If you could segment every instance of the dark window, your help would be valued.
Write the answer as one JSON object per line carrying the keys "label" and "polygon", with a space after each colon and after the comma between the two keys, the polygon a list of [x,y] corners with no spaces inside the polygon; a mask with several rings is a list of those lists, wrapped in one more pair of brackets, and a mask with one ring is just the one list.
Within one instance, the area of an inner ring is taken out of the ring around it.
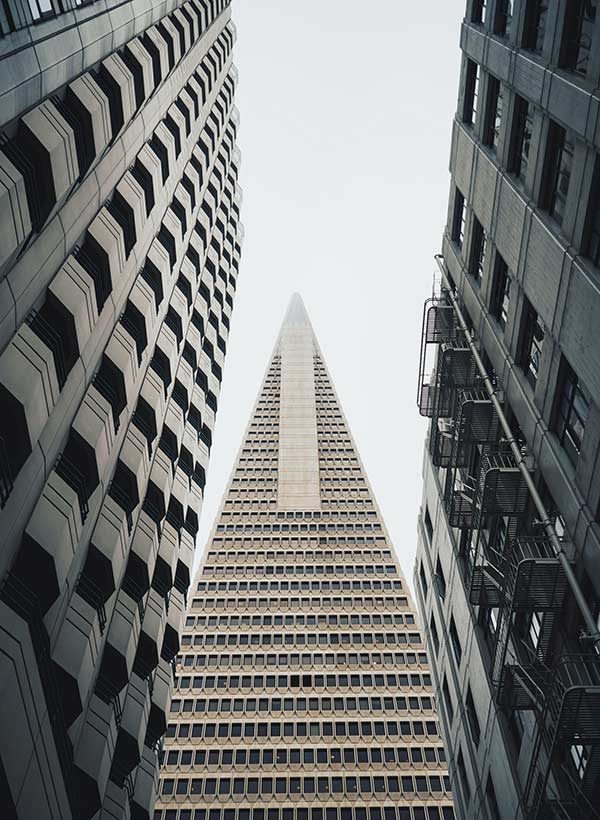
{"label": "dark window", "polygon": [[495,254],[493,281],[490,302],[490,312],[498,322],[503,329],[506,327],[507,321],[510,297],[510,278],[508,274],[508,266],[497,250]]}
{"label": "dark window", "polygon": [[155,133],[154,133],[148,142],[149,147],[154,151],[160,162],[161,166],[162,180],[164,184],[167,180],[169,175],[169,170],[168,153],[167,149]]}
{"label": "dark window", "polygon": [[458,634],[453,616],[452,615],[450,621],[449,634],[450,638],[453,649],[457,663],[460,664],[462,656],[462,648]]}
{"label": "dark window", "polygon": [[480,726],[475,707],[470,686],[468,686],[465,702],[465,707],[468,721],[473,741],[475,746],[479,746],[480,736]]}
{"label": "dark window", "polygon": [[176,259],[176,246],[174,237],[164,224],[161,224],[157,237],[159,241],[167,252],[169,257],[171,268],[175,267]]}
{"label": "dark window", "polygon": [[135,180],[138,182],[144,193],[146,209],[146,215],[148,216],[152,210],[155,201],[152,175],[139,159],[136,159],[135,163],[131,166],[130,171]]}
{"label": "dark window", "polygon": [[463,195],[457,187],[455,193],[452,227],[452,240],[460,247],[462,247],[464,237],[466,214],[466,203]]}
{"label": "dark window", "polygon": [[82,246],[75,249],[74,254],[77,260],[93,279],[98,312],[101,312],[112,289],[109,258],[107,253],[90,233],[86,233]]}
{"label": "dark window", "polygon": [[133,54],[127,45],[122,50],[120,54],[124,62],[131,72],[134,79],[134,90],[136,102],[136,111],[144,103],[145,96],[143,70],[138,60]]}
{"label": "dark window", "polygon": [[111,200],[107,202],[106,208],[122,230],[126,258],[128,258],[135,244],[136,240],[135,220],[133,209],[118,190],[116,190]]}
{"label": "dark window", "polygon": [[447,678],[444,676],[442,687],[442,692],[445,708],[446,708],[448,723],[451,724],[453,720],[454,710],[450,694]]}
{"label": "dark window", "polygon": [[430,632],[434,649],[437,656],[439,649],[439,637],[438,633],[437,628],[433,614],[432,613],[430,620]]}
{"label": "dark window", "polygon": [[423,592],[424,599],[426,598],[428,593],[428,586],[425,573],[423,564],[421,563],[419,571],[419,575]]}
{"label": "dark window", "polygon": [[2,151],[23,176],[33,231],[39,231],[56,203],[56,196],[50,159],[48,152],[33,133],[24,123],[20,122],[16,136],[11,139],[7,139],[2,146]]}
{"label": "dark window", "polygon": [[471,792],[463,756],[462,749],[459,749],[457,760],[457,768],[466,806],[470,801]]}
{"label": "dark window", "polygon": [[463,122],[469,124],[473,124],[476,118],[479,80],[479,65],[468,58],[466,68],[464,104],[463,107]]}
{"label": "dark window", "polygon": [[433,528],[431,519],[427,505],[426,504],[424,514],[424,519],[423,517],[425,529],[429,540],[431,544],[433,537]]}
{"label": "dark window", "polygon": [[161,273],[155,264],[147,257],[140,272],[142,278],[150,287],[154,293],[156,310],[158,312],[159,307],[162,302],[164,294],[163,290]]}
{"label": "dark window", "polygon": [[493,30],[494,34],[504,37],[508,37],[510,30],[512,19],[512,0],[496,0],[496,6],[493,25]]}
{"label": "dark window", "polygon": [[181,136],[178,125],[175,122],[170,114],[167,114],[164,120],[164,124],[170,132],[173,137],[175,146],[175,152],[176,156],[179,156],[181,149]]}
{"label": "dark window", "polygon": [[511,135],[508,167],[511,172],[521,179],[525,179],[528,164],[533,125],[532,110],[528,101],[516,94]]}
{"label": "dark window", "polygon": [[549,127],[542,185],[542,205],[560,225],[563,221],[571,173],[574,148],[573,135],[551,120]]}
{"label": "dark window", "polygon": [[72,315],[56,297],[49,290],[45,301],[39,311],[33,310],[27,318],[27,322],[31,329],[44,343],[52,353],[55,365],[59,389],[63,388],[67,378],[79,355],[79,351],[74,320]]}
{"label": "dark window", "polygon": [[485,118],[483,138],[483,142],[491,148],[497,150],[499,142],[499,136],[501,124],[503,100],[501,86],[500,82],[497,78],[490,75],[488,81]]}
{"label": "dark window", "polygon": [[583,243],[584,253],[592,262],[595,266],[600,267],[600,156],[597,155],[595,163],[587,209]]}
{"label": "dark window", "polygon": [[485,258],[486,240],[486,234],[479,220],[474,215],[473,222],[471,245],[471,251],[469,263],[469,272],[474,279],[476,284],[480,286],[483,276],[483,270]]}
{"label": "dark window", "polygon": [[488,774],[486,785],[486,798],[491,818],[491,820],[502,820],[491,775]]}
{"label": "dark window", "polygon": [[559,375],[559,384],[555,414],[555,429],[561,445],[565,450],[571,461],[575,464],[579,456],[591,402],[589,394],[565,358],[563,357],[561,363]]}
{"label": "dark window", "polygon": [[472,22],[480,24],[484,24],[486,17],[486,0],[473,0],[471,19]]}
{"label": "dark window", "polygon": [[522,335],[520,363],[528,380],[534,389],[538,378],[544,338],[545,333],[543,323],[537,313],[527,299],[525,299]]}
{"label": "dark window", "polygon": [[535,52],[541,52],[543,47],[546,26],[548,7],[547,0],[527,0],[525,12],[522,43],[522,47]]}
{"label": "dark window", "polygon": [[95,74],[95,80],[108,99],[112,133],[113,140],[117,136],[123,126],[124,122],[122,95],[121,88],[115,79],[105,66],[102,63]]}
{"label": "dark window", "polygon": [[135,341],[137,352],[138,364],[141,364],[143,353],[147,345],[147,337],[145,319],[141,312],[128,298],[125,309],[120,319],[121,323]]}
{"label": "dark window", "polygon": [[578,73],[584,76],[587,74],[592,44],[597,8],[597,0],[567,0],[564,16],[564,24],[560,55],[560,66]]}
{"label": "dark window", "polygon": [[446,592],[446,584],[444,574],[439,557],[438,558],[436,564],[436,569],[434,579],[436,590],[439,596],[443,600],[445,600]]}

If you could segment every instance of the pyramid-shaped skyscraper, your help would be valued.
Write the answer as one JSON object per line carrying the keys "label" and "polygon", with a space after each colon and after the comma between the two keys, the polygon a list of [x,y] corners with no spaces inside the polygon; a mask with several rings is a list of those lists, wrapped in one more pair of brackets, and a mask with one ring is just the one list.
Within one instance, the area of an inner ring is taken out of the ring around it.
{"label": "pyramid-shaped skyscraper", "polygon": [[430,669],[409,590],[395,555],[301,298],[295,294],[288,309],[189,601],[167,734],[155,820],[452,820],[454,813],[444,751],[435,710]]}

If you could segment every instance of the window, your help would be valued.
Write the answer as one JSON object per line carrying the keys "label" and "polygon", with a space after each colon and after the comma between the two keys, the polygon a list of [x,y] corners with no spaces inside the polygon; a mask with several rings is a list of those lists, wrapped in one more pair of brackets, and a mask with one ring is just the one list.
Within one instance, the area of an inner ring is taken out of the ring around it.
{"label": "window", "polygon": [[455,195],[452,228],[452,240],[461,248],[463,244],[465,228],[466,210],[466,203],[463,195],[458,188],[455,188]]}
{"label": "window", "polygon": [[442,691],[444,703],[446,710],[448,718],[448,723],[451,724],[453,720],[454,711],[449,689],[449,688],[446,676],[444,678],[442,686]]}
{"label": "window", "polygon": [[508,274],[508,266],[500,254],[496,250],[494,262],[494,268],[492,290],[490,301],[490,312],[500,325],[502,329],[506,328],[510,297],[510,278]]}
{"label": "window", "polygon": [[516,94],[515,100],[508,165],[509,171],[522,180],[525,180],[529,157],[533,125],[532,108],[528,101]]}
{"label": "window", "polygon": [[424,514],[424,524],[428,539],[431,542],[433,538],[433,528],[431,519],[429,511],[426,504]]}
{"label": "window", "polygon": [[563,221],[569,186],[574,149],[574,141],[572,133],[566,130],[551,120],[549,127],[542,184],[542,200],[541,204],[560,225]]}
{"label": "window", "polygon": [[600,155],[598,155],[595,162],[594,170],[587,210],[583,241],[583,252],[591,261],[595,266],[600,267]]}
{"label": "window", "polygon": [[434,578],[436,590],[439,596],[443,600],[445,600],[446,592],[446,584],[444,574],[439,557],[437,558],[435,574]]}
{"label": "window", "polygon": [[483,268],[485,259],[486,239],[486,234],[479,220],[474,215],[473,222],[471,245],[471,252],[469,262],[469,272],[473,278],[476,285],[480,286],[483,276]]}
{"label": "window", "polygon": [[493,33],[499,36],[508,37],[510,30],[512,18],[512,0],[496,0],[496,6],[493,27]]}
{"label": "window", "polygon": [[522,343],[521,350],[521,365],[525,373],[526,377],[534,389],[538,378],[544,338],[545,333],[543,323],[537,313],[527,299],[525,299],[523,318]]}
{"label": "window", "polygon": [[597,10],[597,0],[567,0],[564,16],[564,25],[561,43],[560,60],[560,66],[585,76],[587,74]]}
{"label": "window", "polygon": [[459,749],[457,760],[457,768],[466,806],[470,801],[471,792],[463,756],[462,749]]}
{"label": "window", "polygon": [[464,103],[463,108],[463,121],[467,124],[474,124],[476,118],[479,80],[479,65],[468,58],[466,67]]}
{"label": "window", "polygon": [[450,638],[455,656],[458,664],[460,664],[462,656],[462,648],[456,627],[454,618],[455,617],[451,616],[449,631]]}
{"label": "window", "polygon": [[428,597],[427,596],[428,591],[428,587],[424,567],[424,566],[421,562],[419,573],[424,598]]}
{"label": "window", "polygon": [[527,0],[525,14],[522,44],[523,48],[536,52],[541,52],[543,48],[547,16],[548,8],[547,0]]}
{"label": "window", "polygon": [[559,385],[556,410],[555,430],[561,445],[573,463],[577,462],[580,452],[590,405],[590,397],[587,391],[565,358],[563,356],[559,374]]}
{"label": "window", "polygon": [[590,756],[591,750],[592,748],[580,745],[572,745],[570,748],[570,755],[579,779],[583,779]]}
{"label": "window", "polygon": [[486,798],[491,820],[502,820],[491,775],[488,774],[486,785]]}
{"label": "window", "polygon": [[471,691],[470,684],[467,689],[467,693],[465,701],[465,708],[473,742],[476,747],[479,745],[480,737],[480,727]]}
{"label": "window", "polygon": [[432,641],[436,655],[438,654],[439,650],[439,638],[437,628],[433,614],[432,613],[430,620],[430,633]]}
{"label": "window", "polygon": [[471,17],[471,21],[478,24],[484,24],[486,17],[486,0],[473,0],[472,12]]}
{"label": "window", "polygon": [[488,78],[488,86],[486,98],[486,107],[483,137],[483,143],[496,151],[498,147],[501,122],[503,101],[501,85],[499,80],[491,74]]}

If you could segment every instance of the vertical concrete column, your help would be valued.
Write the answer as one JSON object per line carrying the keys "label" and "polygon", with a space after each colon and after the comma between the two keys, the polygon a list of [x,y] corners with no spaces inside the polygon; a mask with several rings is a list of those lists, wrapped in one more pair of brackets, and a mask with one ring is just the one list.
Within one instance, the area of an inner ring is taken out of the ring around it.
{"label": "vertical concrete column", "polygon": [[281,357],[281,383],[278,475],[278,510],[320,510],[320,488],[314,374],[314,346],[312,329],[301,297],[296,293],[292,299],[282,327],[279,343],[279,350]]}

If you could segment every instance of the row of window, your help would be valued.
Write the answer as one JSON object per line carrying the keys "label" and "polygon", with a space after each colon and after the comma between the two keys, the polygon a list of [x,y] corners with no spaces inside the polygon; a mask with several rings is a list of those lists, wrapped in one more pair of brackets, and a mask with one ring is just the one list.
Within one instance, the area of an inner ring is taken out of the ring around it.
{"label": "row of window", "polygon": [[[244,545],[250,549],[267,549],[280,546],[289,547],[300,546],[304,548],[308,546],[325,545],[336,546],[374,544],[385,544],[386,539],[382,536],[347,536],[343,535],[325,536],[304,536],[293,534],[295,535],[267,536],[251,536],[227,537],[215,536],[212,541],[212,546],[232,548],[240,548]],[[356,551],[352,550],[353,554],[362,554],[363,550]],[[364,517],[366,513],[353,513],[354,516],[359,515]],[[320,557],[318,552],[315,557]]]}
{"label": "row of window", "polygon": [[169,749],[162,754],[161,764],[167,766],[192,767],[217,766],[221,768],[235,766],[266,767],[294,765],[330,767],[364,765],[377,768],[384,767],[393,768],[411,766],[420,767],[437,766],[446,763],[445,749],[441,746],[362,747],[309,747],[295,748],[281,747],[277,748],[197,749]]}
{"label": "row of window", "polygon": [[289,615],[268,615],[240,616],[236,615],[208,616],[187,616],[185,623],[185,627],[214,627],[218,626],[225,628],[243,626],[305,626],[320,625],[318,626],[359,625],[367,626],[383,624],[392,625],[414,624],[415,620],[412,614],[342,614],[320,615],[303,614]]}
{"label": "row of window", "polygon": [[426,736],[431,737],[438,737],[438,726],[435,720],[426,721],[416,720],[397,721],[393,720],[379,721],[363,720],[365,721],[329,721],[263,722],[176,723],[168,723],[166,737],[188,738],[209,740],[213,738],[223,739],[284,738],[355,738],[387,737],[393,739],[400,737],[422,739]]}
{"label": "row of window", "polygon": [[239,574],[272,575],[379,575],[387,574],[392,575],[397,574],[397,569],[395,565],[381,565],[377,564],[355,565],[351,564],[339,565],[302,565],[290,564],[284,565],[270,564],[266,565],[254,564],[245,566],[233,567],[227,565],[210,564],[203,566],[203,574],[224,574],[228,575]]}
{"label": "row of window", "polygon": [[[230,561],[238,561],[251,562],[258,558],[265,558],[270,561],[285,560],[295,562],[300,562],[316,560],[325,562],[337,560],[362,560],[369,563],[374,560],[389,559],[393,556],[391,550],[373,550],[369,549],[335,550],[270,550],[268,544],[264,544],[262,550],[256,550],[256,546],[250,540],[249,544],[255,549],[246,549],[238,551],[232,548],[225,551],[211,551],[207,554],[207,558],[215,560],[226,559]],[[365,542],[364,539],[351,539],[360,541]],[[347,539],[338,539],[341,543]]]}
{"label": "row of window", "polygon": [[[334,519],[336,523],[309,525],[272,523],[271,520],[262,523],[252,522],[234,525],[229,524],[225,526],[221,525],[217,526],[217,532],[232,531],[262,532],[269,533],[309,531],[314,532],[358,532],[381,531],[381,523],[359,523],[365,519],[376,519],[377,515],[374,511],[365,513],[347,512],[343,511],[320,513],[322,520]],[[358,519],[357,523],[343,523],[347,521],[353,521]]]}
{"label": "row of window", "polygon": [[311,590],[315,591],[342,590],[402,590],[403,586],[402,581],[398,580],[376,580],[346,581],[267,581],[200,581],[197,585],[197,592],[226,591],[234,592],[253,591],[290,591]]}
{"label": "row of window", "polygon": [[170,709],[171,714],[188,713],[193,712],[196,716],[207,712],[224,715],[232,712],[250,714],[255,712],[272,714],[276,712],[333,712],[350,713],[358,711],[367,712],[394,711],[430,711],[434,708],[431,696],[418,696],[389,696],[307,697],[285,697],[209,698],[184,698],[174,697],[171,702]]}
{"label": "row of window", "polygon": [[223,690],[246,689],[259,690],[264,688],[282,691],[288,688],[294,689],[329,688],[337,690],[341,688],[369,688],[374,687],[379,691],[385,688],[431,687],[431,677],[429,673],[397,674],[393,673],[383,674],[378,673],[354,674],[303,674],[292,675],[224,675],[196,675],[192,677],[185,675],[178,678],[178,691],[190,688],[207,690],[216,689]]}
{"label": "row of window", "polygon": [[209,647],[214,646],[308,646],[370,645],[389,646],[413,644],[420,645],[422,641],[419,633],[390,632],[386,633],[364,633],[360,632],[346,633],[323,632],[306,634],[283,631],[279,633],[260,633],[254,632],[237,634],[229,632],[217,635],[197,633],[193,636],[184,634],[182,641],[182,646],[197,646]]}
{"label": "row of window", "polygon": [[[560,42],[558,50],[558,67],[585,77],[589,71],[593,44],[596,15],[598,6],[596,0],[573,0],[563,5],[559,18]],[[545,52],[545,36],[549,21],[548,17],[549,5],[547,0],[523,0],[519,6],[523,16],[519,44],[522,48],[537,53]],[[493,14],[489,19],[486,14],[486,0],[473,0],[471,15],[471,22],[483,26],[499,37],[509,37],[513,28],[513,17],[512,0],[496,0]]]}
{"label": "row of window", "polygon": [[289,608],[306,610],[313,609],[337,609],[344,608],[349,610],[359,608],[404,608],[408,606],[408,599],[403,596],[396,597],[382,596],[375,597],[354,595],[353,597],[334,597],[310,598],[306,597],[251,598],[194,598],[192,602],[192,608],[213,609],[236,609],[240,610],[249,609],[285,609]]}
{"label": "row of window", "polygon": [[345,807],[329,806],[325,808],[320,807],[252,808],[199,808],[159,809],[155,810],[153,820],[456,820],[452,804],[422,806],[414,804],[409,807],[396,806],[351,806]]}
{"label": "row of window", "polygon": [[451,792],[449,777],[436,775],[390,775],[386,776],[380,775],[351,775],[339,776],[272,777],[195,777],[163,778],[161,792],[162,796],[179,795],[202,796],[209,800],[215,796],[226,797],[233,795],[250,797],[259,795],[264,799],[273,795],[286,796],[297,795],[309,800],[330,795],[373,795],[382,798],[418,794],[422,797],[429,795],[438,795]]}
{"label": "row of window", "polygon": [[253,654],[244,654],[186,655],[182,662],[184,666],[189,667],[203,668],[207,666],[234,667],[243,665],[258,669],[262,666],[276,666],[281,668],[289,665],[293,667],[302,665],[303,669],[327,665],[335,665],[339,667],[364,665],[365,666],[376,666],[385,665],[401,667],[427,664],[427,656],[425,652],[391,652],[331,653],[311,652],[312,653],[270,654],[257,653]]}

